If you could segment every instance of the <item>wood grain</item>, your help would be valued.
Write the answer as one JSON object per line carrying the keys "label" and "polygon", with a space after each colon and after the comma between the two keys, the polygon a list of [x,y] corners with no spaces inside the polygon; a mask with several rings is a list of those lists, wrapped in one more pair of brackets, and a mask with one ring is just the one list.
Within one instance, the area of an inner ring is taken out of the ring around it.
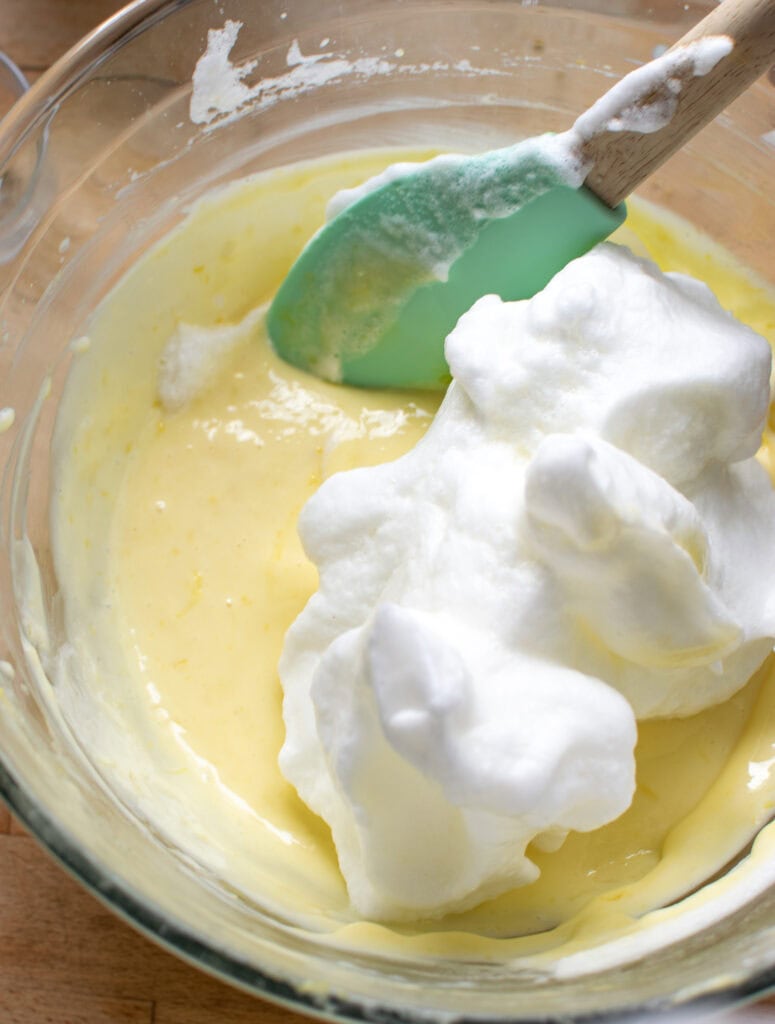
{"label": "wood grain", "polygon": [[125,5],[117,0],[0,0],[0,47],[26,72],[40,72],[44,70],[82,37]]}
{"label": "wood grain", "polygon": [[25,833],[0,836],[0,1021],[4,1024],[190,1024],[298,1024],[299,1016],[234,990],[188,966],[132,930],[74,882]]}

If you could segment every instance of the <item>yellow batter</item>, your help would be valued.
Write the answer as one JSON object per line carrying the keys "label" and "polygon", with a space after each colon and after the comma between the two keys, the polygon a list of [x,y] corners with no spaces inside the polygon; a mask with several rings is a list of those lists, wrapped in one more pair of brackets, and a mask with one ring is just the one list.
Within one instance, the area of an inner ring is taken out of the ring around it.
{"label": "yellow batter", "polygon": [[[97,697],[139,742],[126,758],[84,735],[83,743],[111,781],[121,776],[124,795],[163,837],[188,849],[220,882],[300,923],[348,941],[405,951],[495,956],[571,950],[633,929],[640,915],[690,893],[736,857],[770,815],[775,797],[775,675],[766,668],[729,702],[688,719],[649,722],[639,727],[637,794],[625,816],[592,834],[572,834],[558,852],[531,854],[541,870],[539,881],[461,915],[399,931],[353,920],[326,826],[305,808],[276,766],[283,735],[277,665],[285,631],[316,586],[315,571],[303,555],[294,527],[300,508],[324,478],[339,469],[398,457],[419,439],[440,399],[436,395],[364,392],[328,385],[287,366],[272,354],[260,325],[248,328],[209,389],[178,411],[166,413],[156,397],[157,357],[177,323],[233,323],[269,298],[305,240],[319,226],[327,197],[410,153],[359,154],[252,178],[200,204],[182,226],[141,261],[100,308],[74,362],[58,429],[58,477],[54,514],[58,571],[66,586],[66,618],[76,654],[93,661]],[[775,341],[775,299],[684,225],[638,205],[621,237],[664,267],[701,276],[738,317]],[[173,808],[186,803],[185,821]],[[761,456],[769,460],[769,435]]]}

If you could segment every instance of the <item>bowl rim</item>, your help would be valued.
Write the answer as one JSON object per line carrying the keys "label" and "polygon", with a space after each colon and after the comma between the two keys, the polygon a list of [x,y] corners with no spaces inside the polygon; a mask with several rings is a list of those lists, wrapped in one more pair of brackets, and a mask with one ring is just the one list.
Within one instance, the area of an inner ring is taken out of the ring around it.
{"label": "bowl rim", "polygon": [[39,119],[57,106],[67,89],[76,84],[83,75],[109,56],[114,46],[142,28],[143,32],[157,17],[161,18],[166,10],[185,7],[189,0],[131,0],[128,4],[117,11],[76,42],[36,79],[17,100],[3,118],[0,127],[0,165],[4,164]]}

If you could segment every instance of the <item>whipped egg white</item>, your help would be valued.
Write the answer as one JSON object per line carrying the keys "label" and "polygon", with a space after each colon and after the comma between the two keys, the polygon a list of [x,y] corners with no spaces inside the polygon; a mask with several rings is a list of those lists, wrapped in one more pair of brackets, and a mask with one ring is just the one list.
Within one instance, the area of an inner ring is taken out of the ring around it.
{"label": "whipped egg white", "polygon": [[304,549],[320,570],[320,587],[288,633],[280,665],[287,733],[279,764],[308,806],[329,822],[352,903],[366,918],[409,919],[457,912],[534,879],[538,873],[527,848],[556,849],[570,830],[589,832],[618,817],[629,806],[635,786],[636,720],[693,714],[739,691],[770,652],[775,631],[775,493],[756,460],[769,401],[770,349],[765,340],[724,311],[706,286],[681,274],[668,274],[608,243],[571,264],[532,300],[507,304],[492,295],[479,300],[447,339],[446,354],[454,380],[432,425],[417,447],[393,463],[336,474],[309,500],[298,522]]}

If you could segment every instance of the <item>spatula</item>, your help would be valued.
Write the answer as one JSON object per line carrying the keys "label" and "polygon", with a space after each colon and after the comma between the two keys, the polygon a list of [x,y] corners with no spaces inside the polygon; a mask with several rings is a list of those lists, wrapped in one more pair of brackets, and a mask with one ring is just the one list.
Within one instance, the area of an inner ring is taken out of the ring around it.
{"label": "spatula", "polygon": [[370,387],[443,387],[450,380],[442,345],[459,317],[482,295],[496,293],[508,301],[535,295],[567,263],[610,235],[625,218],[623,200],[656,168],[738,96],[775,60],[775,0],[725,0],[665,54],[624,77],[565,133],[527,140],[514,146],[472,157],[440,157],[425,164],[411,165],[371,183],[314,236],[291,269],[269,309],[267,322],[270,339],[281,358],[326,379]]}

